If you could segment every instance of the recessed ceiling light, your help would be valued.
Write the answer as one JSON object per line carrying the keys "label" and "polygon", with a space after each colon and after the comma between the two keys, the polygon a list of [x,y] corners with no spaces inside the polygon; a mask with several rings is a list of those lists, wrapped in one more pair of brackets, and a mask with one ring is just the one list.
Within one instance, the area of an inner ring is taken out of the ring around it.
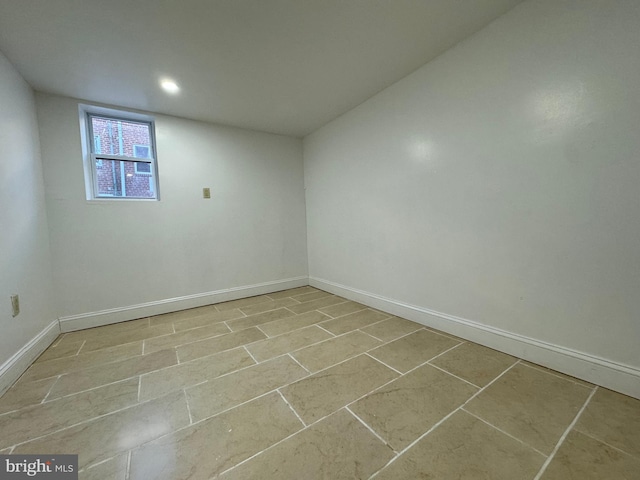
{"label": "recessed ceiling light", "polygon": [[173,94],[177,93],[180,89],[176,83],[172,80],[168,79],[162,79],[160,82],[161,87],[168,93]]}

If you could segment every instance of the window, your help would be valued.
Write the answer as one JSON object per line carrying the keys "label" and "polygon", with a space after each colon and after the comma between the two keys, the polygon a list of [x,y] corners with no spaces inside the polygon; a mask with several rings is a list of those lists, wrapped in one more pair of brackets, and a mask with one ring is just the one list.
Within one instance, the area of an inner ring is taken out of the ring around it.
{"label": "window", "polygon": [[[83,133],[83,147],[85,151],[85,174],[87,199],[158,199],[156,158],[155,157],[154,126],[153,119],[147,116],[93,107],[81,106],[81,121]],[[85,138],[94,140],[88,143]]]}
{"label": "window", "polygon": [[[150,158],[150,147],[147,145],[134,145],[133,148],[134,156],[137,158]],[[137,162],[135,165],[135,170],[136,174],[149,175],[151,174],[151,165],[148,163]]]}

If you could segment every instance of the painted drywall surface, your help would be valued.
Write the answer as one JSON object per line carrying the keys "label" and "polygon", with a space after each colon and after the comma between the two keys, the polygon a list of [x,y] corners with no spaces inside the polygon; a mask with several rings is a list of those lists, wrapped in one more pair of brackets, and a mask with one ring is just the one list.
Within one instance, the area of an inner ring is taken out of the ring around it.
{"label": "painted drywall surface", "polygon": [[[0,366],[57,318],[54,306],[46,213],[44,202],[44,191],[34,96],[31,89],[5,57],[0,52],[0,270]],[[11,294],[19,294],[21,313],[13,319],[10,299]]]}
{"label": "painted drywall surface", "polygon": [[[157,157],[160,182],[160,201],[87,201],[85,195],[77,100],[37,93],[36,98],[43,156],[55,286],[61,317],[133,305],[306,275],[307,271],[302,153],[301,139],[218,126],[166,116],[156,116]],[[202,199],[202,187],[211,187],[211,199]]]}
{"label": "painted drywall surface", "polygon": [[640,158],[640,3],[632,1],[546,0],[525,2],[461,44],[368,101],[304,139],[304,147],[310,277],[315,277],[417,306],[453,315],[632,366],[640,367]]}

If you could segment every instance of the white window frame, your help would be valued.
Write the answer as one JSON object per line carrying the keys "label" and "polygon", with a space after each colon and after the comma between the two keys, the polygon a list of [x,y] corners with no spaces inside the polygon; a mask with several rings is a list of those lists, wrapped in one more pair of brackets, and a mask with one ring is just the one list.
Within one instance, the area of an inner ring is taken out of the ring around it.
{"label": "white window frame", "polygon": [[[126,201],[160,201],[155,135],[155,122],[152,116],[130,112],[86,105],[79,105],[79,111],[85,180],[86,198],[90,201],[103,201],[107,200]],[[149,149],[151,158],[141,158],[102,153],[98,154],[94,153],[95,143],[91,119],[93,117],[108,118],[128,122],[142,123],[149,125],[150,141]],[[102,160],[107,160],[133,162],[135,171],[135,166],[138,162],[151,164],[151,172],[143,172],[150,178],[150,188],[155,193],[155,197],[115,196],[98,193],[98,187],[96,162]]]}

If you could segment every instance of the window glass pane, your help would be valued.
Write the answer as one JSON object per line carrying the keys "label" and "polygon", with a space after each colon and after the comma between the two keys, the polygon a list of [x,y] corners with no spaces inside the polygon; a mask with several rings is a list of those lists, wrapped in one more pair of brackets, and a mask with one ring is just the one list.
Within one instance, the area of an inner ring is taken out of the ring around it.
{"label": "window glass pane", "polygon": [[140,145],[134,145],[133,148],[134,157],[139,158],[151,158],[150,152],[150,148],[147,144],[146,146]]}
{"label": "window glass pane", "polygon": [[[150,164],[144,163],[103,159],[96,160],[96,173],[98,197],[153,198],[155,198],[155,181],[152,173]],[[148,165],[148,172],[143,172],[139,169],[144,168]]]}
{"label": "window glass pane", "polygon": [[139,174],[147,174],[147,175],[151,174],[151,164],[149,163],[136,162],[135,167],[135,172]]}
{"label": "window glass pane", "polygon": [[[98,153],[141,158],[151,158],[152,149],[151,145],[150,124],[106,118],[95,116],[91,116],[91,121],[94,138],[94,153]],[[136,150],[140,153],[145,155],[136,155]]]}

